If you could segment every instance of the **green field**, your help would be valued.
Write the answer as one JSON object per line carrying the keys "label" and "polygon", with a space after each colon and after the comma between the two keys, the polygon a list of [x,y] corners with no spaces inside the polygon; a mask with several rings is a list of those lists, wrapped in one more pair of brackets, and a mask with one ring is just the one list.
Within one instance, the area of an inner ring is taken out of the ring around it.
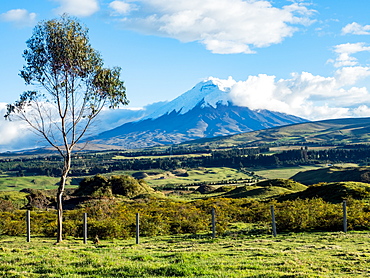
{"label": "green field", "polygon": [[273,179],[280,178],[287,179],[291,177],[297,173],[303,171],[318,169],[319,169],[324,165],[319,165],[317,166],[306,166],[288,167],[284,167],[271,169],[255,170],[256,174],[267,179]]}
{"label": "green field", "polygon": [[159,186],[168,185],[183,184],[187,184],[203,182],[218,182],[230,180],[248,179],[252,177],[236,169],[226,167],[206,168],[200,167],[202,168],[192,169],[186,171],[187,175],[185,176],[177,175],[170,172],[163,172],[156,175],[149,175],[149,177],[145,178],[149,185],[154,187]]}
{"label": "green field", "polygon": [[182,236],[142,238],[138,246],[133,239],[127,240],[101,241],[98,246],[91,243],[83,244],[81,239],[69,239],[58,245],[53,245],[54,240],[47,238],[31,238],[31,243],[26,243],[24,237],[1,237],[0,242],[0,255],[1,259],[0,270],[0,277],[140,277],[264,277],[368,277],[370,273],[370,232],[351,232],[346,234],[342,233],[304,233],[279,235],[275,238],[269,235],[244,236],[237,233],[214,239],[208,236]]}
{"label": "green field", "polygon": [[[6,175],[0,175],[0,191],[18,191],[26,188],[47,190],[50,189],[57,189],[57,183],[59,182],[60,178],[41,176],[30,176],[18,177]],[[65,188],[72,188],[77,186],[68,184]]]}
{"label": "green field", "polygon": [[[319,165],[314,165],[289,167],[285,167],[270,169],[257,170],[253,171],[258,175],[267,179],[275,179],[279,178],[288,179],[299,172],[302,172],[310,170],[316,170],[324,167],[328,167],[327,165],[323,164],[317,164]],[[344,167],[357,167],[358,165],[359,164],[349,163],[342,163],[337,165],[337,166]]]}

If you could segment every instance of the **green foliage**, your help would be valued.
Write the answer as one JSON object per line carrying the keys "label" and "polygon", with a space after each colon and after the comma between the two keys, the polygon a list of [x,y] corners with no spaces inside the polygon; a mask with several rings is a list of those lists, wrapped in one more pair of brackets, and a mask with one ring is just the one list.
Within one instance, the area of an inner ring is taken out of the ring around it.
{"label": "green foliage", "polygon": [[32,36],[27,42],[27,48],[23,54],[26,64],[20,74],[27,85],[33,86],[35,90],[24,92],[16,102],[7,105],[7,111],[5,117],[9,119],[13,116],[25,122],[54,148],[58,151],[61,156],[63,163],[60,173],[60,181],[56,198],[58,211],[58,230],[57,241],[62,242],[63,203],[62,199],[67,177],[71,169],[72,151],[76,145],[86,133],[92,122],[105,106],[112,108],[128,104],[124,83],[120,79],[120,68],[116,67],[112,69],[104,68],[102,59],[97,51],[90,46],[87,28],[83,27],[80,22],[64,14],[60,18],[41,22],[34,28]]}
{"label": "green foliage", "polygon": [[24,234],[26,230],[25,213],[24,211],[14,211],[12,212],[0,212],[1,217],[0,222],[0,230],[1,234],[3,234],[13,236],[18,236]]}
{"label": "green foliage", "polygon": [[27,197],[27,193],[23,192],[11,191],[0,191],[0,203],[3,205],[0,205],[0,211],[11,210],[18,209],[25,206],[27,202],[26,195]]}
{"label": "green foliage", "polygon": [[81,195],[97,197],[109,197],[115,194],[125,196],[131,198],[140,194],[152,193],[154,190],[148,186],[144,180],[137,180],[131,176],[123,175],[115,175],[110,177],[106,177],[101,175],[97,175],[93,177],[87,177],[81,181],[79,187],[75,192],[76,195]]}
{"label": "green foliage", "polygon": [[15,209],[13,204],[12,202],[8,200],[0,199],[0,211],[13,211]]}
{"label": "green foliage", "polygon": [[325,202],[321,199],[299,200],[287,201],[282,203],[276,204],[277,229],[281,231],[306,231],[313,230],[336,231],[340,231],[343,226],[343,213],[340,205],[336,205]]}
{"label": "green foliage", "polygon": [[100,188],[106,188],[108,185],[108,178],[102,175],[94,175],[96,176],[84,178],[80,183],[78,188],[75,192],[76,195],[91,195],[95,192]]}
{"label": "green foliage", "polygon": [[109,183],[111,187],[113,195],[114,194],[116,194],[126,196],[130,198],[131,198],[139,194],[148,193],[153,191],[146,183],[144,180],[137,180],[134,178],[130,176],[124,175],[119,175],[121,176],[114,175],[116,176],[111,176],[109,179]]}
{"label": "green foliage", "polygon": [[[86,117],[91,120],[99,113],[103,105],[108,101],[109,108],[114,108],[120,104],[127,104],[124,85],[120,79],[120,68],[111,69],[103,68],[103,61],[98,52],[92,48],[89,42],[88,30],[73,18],[64,15],[60,18],[41,22],[34,28],[32,37],[27,42],[27,48],[23,54],[26,64],[20,74],[28,85],[40,85],[48,95],[35,91],[28,91],[21,95],[20,100],[8,106],[7,118],[13,113],[25,112],[24,108],[28,106],[35,106],[35,103],[41,100],[50,100],[56,103],[61,117],[77,124]],[[48,138],[50,144],[54,138],[47,134],[44,125],[36,122],[29,122],[31,126]],[[71,130],[64,130],[75,135],[75,127],[70,126]],[[77,98],[76,93],[81,93],[82,99]],[[71,118],[66,118],[66,113],[70,113]],[[80,136],[76,138],[70,137],[74,140],[78,140]]]}
{"label": "green foliage", "polygon": [[[324,231],[341,231],[343,226],[342,204],[333,204],[317,198],[311,199],[302,199],[280,202],[262,202],[252,199],[244,199],[212,198],[190,202],[183,202],[166,199],[148,198],[124,203],[116,199],[103,198],[86,202],[81,208],[65,212],[64,231],[64,237],[82,237],[83,212],[88,214],[89,237],[93,238],[97,236],[101,239],[119,238],[124,239],[135,236],[136,214],[140,214],[140,235],[149,237],[163,235],[211,233],[211,212],[214,207],[216,214],[216,227],[218,236],[234,232],[233,224],[238,223],[244,223],[254,227],[242,230],[242,234],[249,235],[268,233],[271,221],[270,206],[274,204],[278,233],[319,230]],[[368,230],[370,226],[370,205],[356,199],[347,199],[348,230]],[[31,211],[31,230],[33,235],[55,236],[57,229],[55,218],[56,211]],[[0,213],[0,232],[5,235],[25,235],[25,211],[6,211]]]}
{"label": "green foliage", "polygon": [[290,179],[270,179],[268,180],[267,180],[256,183],[256,186],[265,187],[273,187],[271,186],[281,187],[289,190],[296,191],[301,191],[306,189],[308,187],[298,182],[294,181]]}

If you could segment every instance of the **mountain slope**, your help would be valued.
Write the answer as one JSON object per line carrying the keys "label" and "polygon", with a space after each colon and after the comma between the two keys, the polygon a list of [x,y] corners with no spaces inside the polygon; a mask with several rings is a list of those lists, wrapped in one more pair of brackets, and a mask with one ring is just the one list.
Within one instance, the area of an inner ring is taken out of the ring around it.
{"label": "mountain slope", "polygon": [[297,117],[267,110],[253,111],[245,107],[218,104],[216,107],[208,106],[203,106],[205,102],[201,102],[191,110],[184,114],[174,111],[168,114],[163,115],[155,119],[146,119],[141,121],[128,123],[116,128],[102,133],[93,139],[93,143],[103,143],[111,145],[117,145],[132,148],[147,147],[157,145],[179,143],[200,138],[205,138],[228,135],[257,130],[299,122],[306,121]]}
{"label": "mountain slope", "polygon": [[264,110],[252,110],[246,107],[242,107],[233,105],[230,96],[231,86],[236,82],[232,79],[224,80],[213,78],[209,79],[199,83],[190,90],[180,96],[172,101],[165,104],[153,113],[141,120],[124,124],[116,128],[104,132],[90,139],[95,144],[99,144],[114,145],[129,148],[136,148],[147,147],[166,144],[176,144],[195,139],[229,135],[296,123],[307,122],[304,119],[283,113]]}
{"label": "mountain slope", "polygon": [[343,119],[335,119],[302,123],[278,127],[234,135],[208,139],[207,138],[194,141],[192,144],[197,145],[218,146],[242,146],[246,145],[250,146],[255,145],[273,144],[277,145],[313,143],[326,144],[343,144],[370,143],[370,118],[345,118]]}

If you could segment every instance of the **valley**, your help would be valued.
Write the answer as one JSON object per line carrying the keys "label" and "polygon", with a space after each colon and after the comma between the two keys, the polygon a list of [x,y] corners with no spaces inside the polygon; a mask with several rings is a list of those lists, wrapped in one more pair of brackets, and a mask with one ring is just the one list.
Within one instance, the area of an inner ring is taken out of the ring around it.
{"label": "valley", "polygon": [[[254,277],[282,277],[293,274],[309,277],[338,277],[362,277],[369,265],[367,249],[358,244],[367,243],[370,218],[370,149],[365,140],[360,142],[336,141],[332,144],[330,132],[325,133],[329,140],[297,143],[297,126],[293,125],[273,130],[260,131],[259,135],[284,133],[284,144],[276,144],[269,136],[251,144],[249,133],[201,140],[172,145],[138,149],[83,151],[74,153],[64,201],[64,242],[50,247],[56,233],[55,208],[55,196],[61,164],[59,156],[47,150],[18,153],[3,153],[0,157],[0,242],[3,246],[0,253],[5,263],[0,268],[0,274],[10,272],[17,276],[22,269],[35,274],[47,273],[54,277],[86,275],[109,277],[141,273],[145,277],[200,277],[229,275],[231,264],[235,276],[248,275]],[[24,259],[19,265],[14,258],[14,252],[31,254],[32,260],[39,260],[47,252],[50,260],[39,266]],[[24,247],[25,223],[25,210],[31,210],[32,228],[32,241]],[[86,212],[88,216],[88,244],[82,244],[82,216]],[[278,235],[273,237],[271,225],[271,205],[275,209]],[[140,244],[135,244],[135,216],[140,213]],[[216,238],[212,238],[210,226],[212,208],[216,214]],[[347,233],[343,233],[343,211],[342,204],[345,199],[347,206]],[[55,256],[64,257],[71,262],[62,266],[55,263]],[[109,254],[120,257],[120,265],[113,268]],[[344,124],[329,126],[325,123],[327,130],[337,133]],[[311,138],[317,138],[323,130],[310,131]],[[84,258],[74,255],[82,251]],[[97,236],[100,244],[92,243]],[[257,257],[259,262],[251,262]]]}

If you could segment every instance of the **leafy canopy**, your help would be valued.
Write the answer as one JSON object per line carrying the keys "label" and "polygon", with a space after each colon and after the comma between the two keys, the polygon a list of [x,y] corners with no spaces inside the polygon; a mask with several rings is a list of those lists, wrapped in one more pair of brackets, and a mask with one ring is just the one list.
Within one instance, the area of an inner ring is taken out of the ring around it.
{"label": "leafy canopy", "polygon": [[88,30],[75,19],[63,14],[61,18],[41,22],[35,27],[32,37],[26,42],[27,48],[23,54],[26,64],[20,74],[27,85],[33,86],[36,90],[24,92],[16,103],[8,105],[5,117],[10,118],[13,113],[24,120],[44,137],[52,146],[57,147],[57,139],[63,138],[64,144],[72,147],[82,137],[93,120],[105,106],[109,108],[115,108],[122,104],[128,104],[124,82],[119,79],[121,70],[118,66],[111,69],[103,67],[103,61],[100,55],[89,43]]}

